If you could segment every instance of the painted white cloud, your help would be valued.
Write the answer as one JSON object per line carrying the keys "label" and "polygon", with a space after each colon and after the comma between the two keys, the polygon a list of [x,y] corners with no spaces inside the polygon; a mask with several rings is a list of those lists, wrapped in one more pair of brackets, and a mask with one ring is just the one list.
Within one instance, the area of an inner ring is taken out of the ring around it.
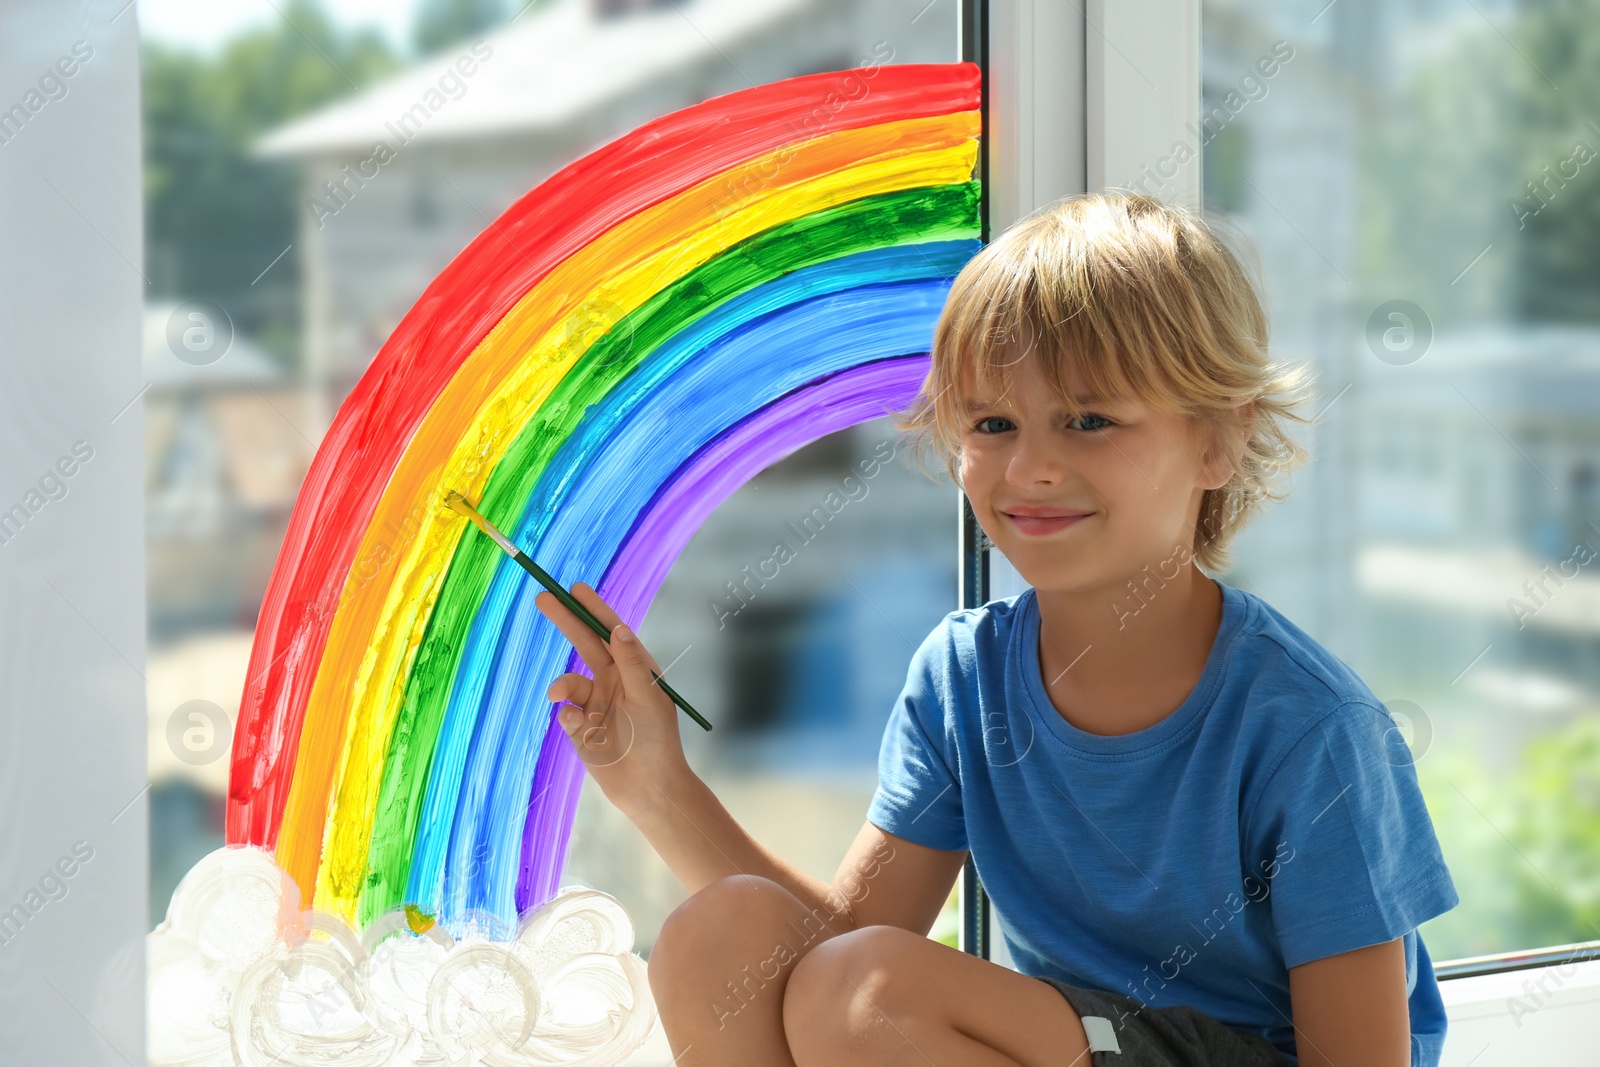
{"label": "painted white cloud", "polygon": [[572,885],[522,921],[513,940],[452,939],[438,924],[416,934],[402,912],[391,913],[358,934],[336,916],[299,910],[299,891],[267,852],[252,848],[222,848],[203,858],[178,885],[164,922],[148,936],[149,1062],[155,1067],[609,1067],[621,1064],[644,1042],[656,1019],[644,962],[632,950],[634,927],[619,902],[605,893]]}

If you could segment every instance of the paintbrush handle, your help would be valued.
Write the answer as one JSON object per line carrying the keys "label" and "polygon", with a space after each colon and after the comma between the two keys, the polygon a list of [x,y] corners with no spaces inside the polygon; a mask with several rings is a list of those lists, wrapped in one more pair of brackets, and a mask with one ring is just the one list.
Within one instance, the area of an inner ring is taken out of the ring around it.
{"label": "paintbrush handle", "polygon": [[515,549],[512,554],[514,560],[537,580],[595,632],[609,642],[610,639],[609,629],[583,605],[528,556],[519,549]]}
{"label": "paintbrush handle", "polygon": [[[583,605],[472,506],[460,492],[451,491],[446,498],[446,504],[453,510],[467,517],[508,555],[556,597],[565,606],[609,644],[611,640],[610,630]],[[658,673],[652,669],[651,673],[658,686],[664,690],[679,707],[708,732],[712,729],[711,723],[701,715]]]}
{"label": "paintbrush handle", "polygon": [[[513,559],[537,580],[606,642],[611,643],[610,631],[604,624],[520,549],[513,549]],[[685,712],[705,730],[710,731],[713,726],[699,713],[658,673],[652,669],[651,674],[660,688]]]}

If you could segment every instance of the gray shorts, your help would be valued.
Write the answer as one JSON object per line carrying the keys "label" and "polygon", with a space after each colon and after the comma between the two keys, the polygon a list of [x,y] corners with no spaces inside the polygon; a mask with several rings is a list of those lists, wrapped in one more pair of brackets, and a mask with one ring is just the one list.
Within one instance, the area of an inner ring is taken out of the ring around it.
{"label": "gray shorts", "polygon": [[1236,1030],[1197,1009],[1183,1005],[1151,1007],[1125,995],[1070,985],[1050,978],[1039,978],[1059,990],[1083,1022],[1091,1048],[1090,1062],[1075,1067],[1281,1067],[1290,1062],[1264,1037]]}

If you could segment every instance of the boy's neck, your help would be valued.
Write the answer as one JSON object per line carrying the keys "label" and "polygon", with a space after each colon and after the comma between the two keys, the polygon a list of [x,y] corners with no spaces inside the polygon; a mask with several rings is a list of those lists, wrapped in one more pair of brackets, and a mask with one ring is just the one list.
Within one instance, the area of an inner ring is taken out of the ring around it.
{"label": "boy's neck", "polygon": [[1054,591],[1035,589],[1040,618],[1038,655],[1042,678],[1054,707],[1072,726],[1099,735],[1123,735],[1153,726],[1179,708],[1198,682],[1220,627],[1223,598],[1220,586],[1191,562],[1158,588],[1141,588],[1138,598],[1124,584],[1084,590]]}

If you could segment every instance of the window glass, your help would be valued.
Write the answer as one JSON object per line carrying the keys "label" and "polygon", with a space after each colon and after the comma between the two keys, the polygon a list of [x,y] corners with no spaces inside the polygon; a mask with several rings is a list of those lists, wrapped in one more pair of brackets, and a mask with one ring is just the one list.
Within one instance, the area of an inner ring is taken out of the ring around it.
{"label": "window glass", "polygon": [[1462,904],[1421,928],[1434,960],[1600,938],[1600,513],[1595,482],[1600,440],[1600,69],[1586,45],[1600,26],[1595,5],[1479,0],[1206,0],[1203,9],[1203,186],[1208,209],[1232,221],[1257,247],[1278,357],[1313,361],[1320,375],[1319,424],[1298,434],[1317,456],[1298,476],[1294,495],[1243,533],[1229,580],[1263,595],[1355,668],[1401,723]]}

